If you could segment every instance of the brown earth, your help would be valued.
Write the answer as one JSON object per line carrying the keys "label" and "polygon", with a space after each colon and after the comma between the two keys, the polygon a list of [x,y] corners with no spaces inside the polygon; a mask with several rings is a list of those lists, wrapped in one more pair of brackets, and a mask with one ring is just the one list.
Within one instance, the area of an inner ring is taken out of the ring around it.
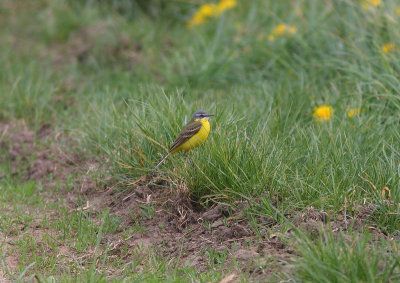
{"label": "brown earth", "polygon": [[[101,252],[107,251],[108,257],[121,259],[125,263],[130,262],[135,255],[145,253],[150,247],[167,258],[179,258],[182,265],[194,267],[198,270],[204,270],[222,260],[227,267],[237,263],[240,272],[245,272],[254,278],[262,278],[284,270],[298,257],[295,251],[279,232],[279,226],[271,219],[263,219],[262,224],[269,233],[257,235],[246,217],[242,214],[243,209],[233,209],[223,204],[219,204],[207,209],[192,201],[185,184],[158,176],[144,176],[130,185],[113,184],[103,185],[96,184],[91,175],[99,170],[104,170],[97,162],[85,157],[84,152],[77,154],[72,141],[64,134],[56,132],[49,124],[44,124],[36,133],[26,127],[23,121],[15,123],[0,123],[0,152],[7,152],[0,158],[0,162],[11,161],[12,174],[19,174],[23,180],[35,180],[43,183],[44,191],[42,195],[44,202],[53,202],[62,201],[71,210],[90,210],[94,221],[99,221],[97,216],[105,209],[109,209],[110,215],[117,216],[121,221],[118,231],[112,234],[106,234],[101,241]],[[328,222],[328,213],[309,207],[304,213],[286,217],[292,219],[294,225],[309,233],[318,233],[320,226]],[[357,217],[351,218],[344,218],[329,222],[334,231],[346,230],[350,224],[357,228],[367,220],[376,208],[371,205],[360,207]],[[65,246],[60,246],[57,251],[66,263],[82,256]],[[36,234],[39,242],[43,233],[58,234],[54,231],[33,224],[26,229],[26,233]],[[18,252],[6,253],[8,268],[12,271],[16,269],[19,261]],[[5,247],[10,251],[10,245],[18,236],[13,237],[9,232]],[[124,231],[133,227],[143,228],[127,237]],[[47,211],[49,220],[59,217],[58,211]],[[56,194],[50,193],[58,183],[63,189]],[[66,189],[66,182],[74,184],[73,189]],[[94,249],[83,255],[89,257],[95,253]],[[236,278],[234,273],[225,278],[231,278]],[[85,199],[85,206],[78,205]],[[0,231],[1,236],[6,231]]]}
{"label": "brown earth", "polygon": [[[49,124],[44,124],[36,133],[28,128],[23,120],[22,120],[14,123],[0,122],[0,163],[9,163],[11,175],[22,183],[32,180],[42,183],[44,189],[38,189],[37,193],[45,204],[53,202],[61,202],[72,207],[76,202],[80,191],[95,187],[95,182],[86,174],[94,166],[79,155],[67,153],[62,150],[68,147],[68,143],[61,133],[56,133]],[[59,232],[39,224],[45,213],[47,219],[51,221],[59,217],[59,211],[46,209],[40,211],[41,215],[34,215],[37,210],[34,206],[27,204],[18,208],[26,215],[34,218],[30,223],[23,223],[17,219],[13,220],[14,224],[11,231],[0,231],[0,242],[4,244],[3,249],[8,270],[12,273],[16,271],[20,263],[20,255],[16,249],[15,243],[28,234],[36,240],[37,244],[42,246],[45,252],[54,252],[52,248],[48,247],[43,237],[56,237]],[[11,216],[13,204],[3,203],[3,209],[0,213]],[[64,189],[67,180],[75,185],[75,189],[70,191]],[[4,278],[4,265],[1,265],[0,279]],[[68,250],[67,246],[58,246],[57,250],[62,251]],[[72,261],[74,256],[72,252],[66,255]],[[6,174],[0,174],[0,179],[4,178]],[[55,191],[55,186],[60,187]],[[59,146],[62,140],[63,146]]]}

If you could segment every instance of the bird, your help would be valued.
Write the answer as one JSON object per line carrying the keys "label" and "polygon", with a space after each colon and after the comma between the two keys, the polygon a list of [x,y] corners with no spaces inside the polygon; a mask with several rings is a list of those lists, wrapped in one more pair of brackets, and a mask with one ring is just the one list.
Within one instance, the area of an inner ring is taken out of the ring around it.
{"label": "bird", "polygon": [[171,146],[168,152],[162,159],[154,168],[153,171],[155,171],[160,165],[169,155],[177,152],[183,150],[187,152],[192,149],[197,147],[203,143],[208,137],[210,130],[210,124],[208,118],[215,115],[209,114],[204,110],[200,110],[195,112],[192,116],[191,120],[185,125],[181,132],[175,140]]}

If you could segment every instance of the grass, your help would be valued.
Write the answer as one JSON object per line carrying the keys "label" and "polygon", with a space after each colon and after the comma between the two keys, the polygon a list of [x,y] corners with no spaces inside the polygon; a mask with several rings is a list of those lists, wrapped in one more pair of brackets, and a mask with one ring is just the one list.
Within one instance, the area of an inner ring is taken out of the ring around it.
{"label": "grass", "polygon": [[[399,120],[400,100],[399,58],[400,16],[396,12],[396,1],[382,1],[378,7],[362,8],[361,1],[298,1],[285,2],[261,1],[239,2],[237,7],[194,28],[187,28],[186,22],[198,7],[192,3],[152,1],[145,5],[140,1],[19,1],[4,1],[0,6],[1,29],[0,81],[0,120],[24,119],[34,130],[49,121],[58,129],[69,134],[86,154],[105,160],[110,171],[99,173],[98,180],[107,175],[122,184],[128,184],[149,173],[167,151],[168,147],[195,110],[203,109],[216,115],[211,119],[212,131],[207,143],[190,153],[195,167],[188,166],[182,153],[170,156],[160,168],[160,175],[184,183],[194,198],[207,207],[218,201],[235,205],[240,200],[250,203],[249,215],[271,217],[283,224],[283,215],[300,213],[310,206],[326,211],[333,218],[344,211],[354,215],[356,206],[366,202],[378,205],[370,224],[380,229],[389,237],[398,237],[400,226]],[[288,276],[298,282],[386,282],[398,280],[398,257],[379,250],[366,234],[349,241],[324,233],[322,238],[313,242],[301,236],[300,254],[303,259]],[[70,213],[60,206],[61,218],[45,225],[62,232],[64,240],[80,252],[96,245],[97,238],[92,238],[100,229],[85,212]],[[1,180],[1,202],[39,206],[41,186],[33,181],[21,184],[18,176],[11,176],[7,164],[1,164],[0,172],[10,176]],[[213,267],[204,276],[189,270],[180,271],[155,256],[135,279],[149,281],[190,279],[196,281],[220,280]],[[61,275],[60,281],[105,281],[106,275],[93,269],[84,272],[77,265],[78,275]],[[314,108],[324,104],[333,106],[333,118],[325,122],[316,122],[313,118]],[[296,26],[296,33],[268,40],[269,33],[280,23]],[[58,273],[55,262],[50,263],[34,259],[45,280]],[[119,222],[105,211],[102,215],[104,233],[114,233]],[[34,239],[22,238],[20,250],[34,250]],[[396,46],[393,52],[383,52],[381,46],[392,41]],[[360,113],[350,118],[346,115],[351,108],[360,108]],[[390,188],[391,200],[381,194],[384,186]],[[10,216],[1,219],[3,227],[9,226]],[[382,267],[381,256],[388,257],[389,265]],[[14,209],[12,218],[27,217]],[[28,260],[20,268],[21,273],[29,264]],[[142,212],[151,215],[145,206]],[[152,274],[155,265],[160,267]]]}
{"label": "grass", "polygon": [[[371,246],[371,238],[367,233],[360,236],[352,235],[349,240],[342,235],[335,237],[332,232],[323,232],[316,242],[307,241],[300,243],[301,254],[303,258],[297,267],[298,279],[302,282],[356,282],[360,281],[367,282],[389,282],[398,279],[399,274],[393,274],[399,260],[398,255],[397,244],[389,245],[379,242],[375,242]],[[381,249],[389,250],[382,259]]]}

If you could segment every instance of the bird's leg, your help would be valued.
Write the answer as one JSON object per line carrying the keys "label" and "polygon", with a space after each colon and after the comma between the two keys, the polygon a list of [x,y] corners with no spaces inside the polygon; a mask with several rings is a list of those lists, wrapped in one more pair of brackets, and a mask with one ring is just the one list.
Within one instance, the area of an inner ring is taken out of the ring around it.
{"label": "bird's leg", "polygon": [[153,168],[152,172],[154,173],[156,170],[164,160],[168,157],[170,153],[167,153],[159,163]]}
{"label": "bird's leg", "polygon": [[188,152],[186,152],[186,161],[193,169],[194,167],[194,165],[192,161],[189,156]]}

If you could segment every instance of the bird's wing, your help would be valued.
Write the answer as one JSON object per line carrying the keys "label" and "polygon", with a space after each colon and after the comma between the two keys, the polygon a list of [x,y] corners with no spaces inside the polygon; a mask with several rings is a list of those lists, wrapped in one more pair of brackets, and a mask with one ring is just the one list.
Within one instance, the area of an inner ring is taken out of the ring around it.
{"label": "bird's wing", "polygon": [[191,121],[185,126],[172,145],[169,151],[170,152],[177,148],[177,147],[181,145],[197,133],[198,133],[201,127],[202,127],[202,123],[199,121]]}

